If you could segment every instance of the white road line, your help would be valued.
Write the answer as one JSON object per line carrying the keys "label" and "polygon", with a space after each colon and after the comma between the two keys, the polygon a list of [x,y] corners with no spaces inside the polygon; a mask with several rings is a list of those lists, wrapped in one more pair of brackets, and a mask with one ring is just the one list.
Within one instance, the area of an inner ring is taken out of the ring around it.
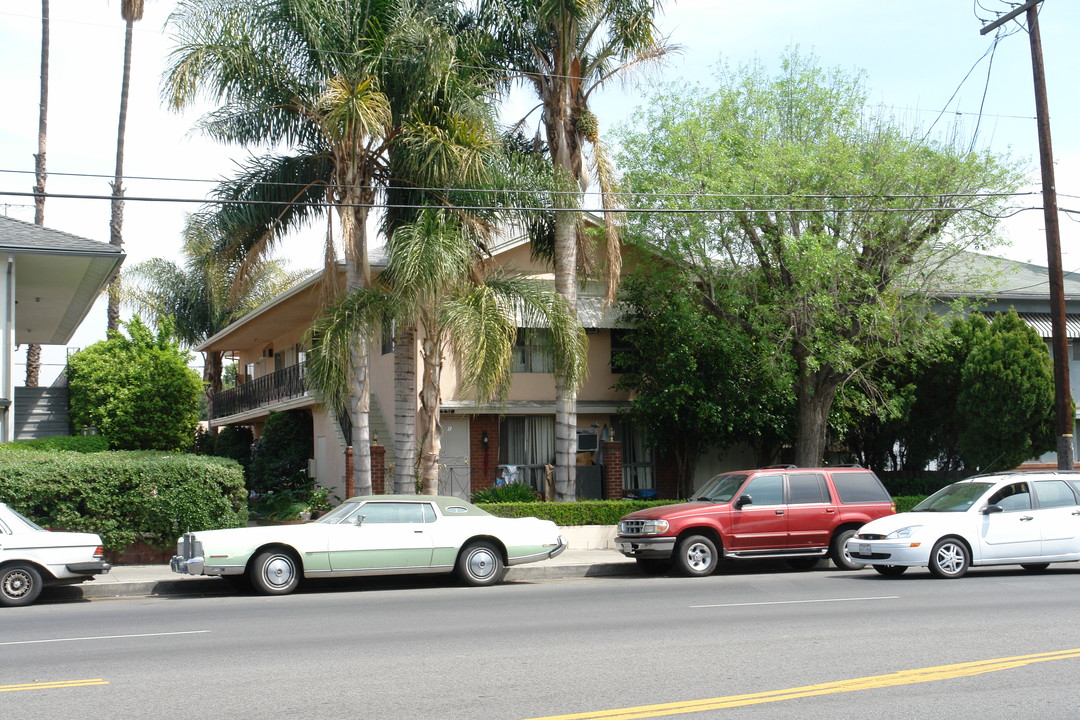
{"label": "white road line", "polygon": [[837,598],[809,600],[758,602],[720,604],[696,605],[690,606],[690,609],[733,607],[800,604],[817,603],[869,601],[899,599],[899,596],[877,596],[873,597]]}
{"label": "white road line", "polygon": [[170,636],[209,633],[209,630],[199,630],[197,631],[186,631],[155,633],[82,637],[80,637],[18,641],[0,642],[0,646],[34,644],[99,640]]}

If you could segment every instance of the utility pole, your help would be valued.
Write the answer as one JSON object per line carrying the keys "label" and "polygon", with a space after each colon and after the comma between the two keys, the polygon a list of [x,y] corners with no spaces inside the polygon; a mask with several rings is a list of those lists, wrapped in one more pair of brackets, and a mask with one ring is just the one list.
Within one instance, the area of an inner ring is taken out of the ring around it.
{"label": "utility pole", "polygon": [[1039,142],[1045,228],[1047,249],[1055,388],[1055,400],[1058,470],[1074,470],[1074,447],[1073,440],[1075,421],[1073,416],[1069,374],[1069,361],[1058,213],[1045,76],[1038,20],[1038,5],[1043,0],[1031,0],[981,29],[980,34],[984,35],[1026,11],[1031,51]]}

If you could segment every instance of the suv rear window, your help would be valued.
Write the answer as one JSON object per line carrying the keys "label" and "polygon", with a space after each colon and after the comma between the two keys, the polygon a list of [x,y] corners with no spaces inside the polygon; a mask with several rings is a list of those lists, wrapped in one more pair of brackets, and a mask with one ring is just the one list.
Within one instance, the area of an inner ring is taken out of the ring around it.
{"label": "suv rear window", "polygon": [[839,495],[840,503],[891,502],[892,499],[878,478],[871,472],[833,472],[832,477],[833,483]]}

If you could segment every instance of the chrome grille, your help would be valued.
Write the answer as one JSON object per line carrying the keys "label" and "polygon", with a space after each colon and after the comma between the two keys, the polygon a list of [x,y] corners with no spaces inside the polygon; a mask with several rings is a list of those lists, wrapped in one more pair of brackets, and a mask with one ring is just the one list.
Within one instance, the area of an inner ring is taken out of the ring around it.
{"label": "chrome grille", "polygon": [[182,537],[178,545],[178,555],[185,559],[191,559],[197,557],[201,557],[203,553],[202,543],[196,539],[192,533],[185,533]]}
{"label": "chrome grille", "polygon": [[644,520],[629,519],[631,520],[622,520],[619,524],[619,533],[623,535],[638,535],[643,534]]}

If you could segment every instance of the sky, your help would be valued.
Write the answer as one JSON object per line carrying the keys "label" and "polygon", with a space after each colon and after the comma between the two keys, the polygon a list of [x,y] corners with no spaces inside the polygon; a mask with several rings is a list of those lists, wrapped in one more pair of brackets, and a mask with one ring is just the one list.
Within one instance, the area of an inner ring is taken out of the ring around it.
{"label": "sky", "polygon": [[[1032,195],[1018,198],[1018,205],[1029,209],[1002,224],[1003,244],[993,253],[1016,260],[1047,265],[1030,49],[1028,33],[1013,21],[991,55],[994,35],[980,36],[981,21],[1011,9],[1005,0],[667,0],[657,25],[679,49],[665,64],[626,83],[614,83],[591,100],[603,133],[628,121],[654,84],[683,80],[710,86],[718,62],[735,65],[758,60],[775,69],[782,53],[792,45],[815,55],[822,66],[864,72],[871,99],[914,127],[938,130],[957,125],[965,138],[975,137],[976,145],[1021,160],[1031,180]],[[119,0],[51,0],[50,74],[47,147],[48,193],[96,196],[92,199],[48,198],[45,210],[46,226],[102,242],[109,242],[109,184],[114,173],[124,36]],[[230,175],[245,151],[215,144],[191,131],[206,106],[179,114],[160,103],[160,80],[172,42],[164,30],[173,0],[146,0],[144,19],[136,24],[124,164],[126,202],[123,231],[127,266],[156,256],[178,261],[185,214],[196,211],[215,180]],[[40,77],[40,3],[2,0],[0,4],[0,65],[3,69],[3,111],[0,115],[0,213],[33,223],[33,198],[18,195],[31,191],[37,141]],[[1080,210],[1080,98],[1074,77],[1080,62],[1080,1],[1044,0],[1040,20],[1059,207]],[[282,242],[280,253],[295,269],[321,266],[322,232],[314,231]],[[1080,213],[1060,215],[1063,266],[1066,271],[1080,269]],[[105,337],[105,300],[100,299],[69,345],[81,348]],[[62,367],[65,348],[45,347],[41,383],[50,383]],[[503,116],[510,121],[534,103],[520,95],[509,104]],[[23,379],[25,353],[17,353],[16,382]]]}

